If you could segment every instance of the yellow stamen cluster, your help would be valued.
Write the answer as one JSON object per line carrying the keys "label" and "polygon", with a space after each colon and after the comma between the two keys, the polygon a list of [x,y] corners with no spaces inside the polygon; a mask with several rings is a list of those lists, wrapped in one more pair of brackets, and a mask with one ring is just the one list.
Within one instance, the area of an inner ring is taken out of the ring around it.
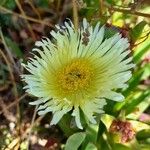
{"label": "yellow stamen cluster", "polygon": [[58,85],[59,83],[61,90],[62,88],[62,92],[75,92],[79,90],[81,90],[87,88],[90,84],[91,79],[93,75],[93,73],[88,61],[80,58],[81,59],[75,59],[68,64],[62,69],[60,70],[58,75],[57,77]]}

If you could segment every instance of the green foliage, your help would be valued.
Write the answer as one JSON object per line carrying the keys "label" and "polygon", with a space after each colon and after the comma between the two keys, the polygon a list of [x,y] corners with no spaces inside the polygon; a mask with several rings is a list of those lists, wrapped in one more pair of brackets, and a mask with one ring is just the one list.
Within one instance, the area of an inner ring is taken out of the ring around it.
{"label": "green foliage", "polygon": [[67,114],[63,116],[63,117],[59,122],[59,126],[62,130],[64,132],[65,136],[69,137],[71,135],[76,132],[78,132],[78,129],[76,128],[71,128],[71,120],[72,118],[70,114]]}
{"label": "green foliage", "polygon": [[148,138],[150,138],[150,129],[144,129],[146,130],[142,130],[138,132],[136,136],[138,140],[144,140]]}
{"label": "green foliage", "polygon": [[49,0],[36,0],[35,2],[38,7],[48,8],[49,4]]}
{"label": "green foliage", "polygon": [[112,150],[132,150],[132,149],[128,147],[121,144],[114,144]]}
{"label": "green foliage", "polygon": [[134,73],[133,76],[129,82],[130,83],[128,87],[123,93],[125,96],[128,96],[137,86],[139,84],[142,77],[144,70],[144,66],[143,68]]}
{"label": "green foliage", "polygon": [[86,136],[87,135],[83,132],[80,132],[76,133],[70,136],[67,141],[65,148],[65,150],[78,150],[79,147],[84,140]]}
{"label": "green foliage", "polygon": [[136,53],[135,51],[134,58],[134,62],[139,63],[144,54],[146,54],[146,52],[148,52],[150,48],[150,42],[149,41],[150,37],[149,39],[145,41],[145,42],[140,45],[140,48],[139,46]]}
{"label": "green foliage", "polygon": [[85,150],[85,149],[89,143],[90,146],[92,144],[93,145],[94,144],[95,146],[98,136],[98,128],[99,130],[98,125],[93,125],[91,124],[87,126],[86,129],[86,137],[83,143],[82,144],[82,148],[80,149]]}
{"label": "green foliage", "polygon": [[6,26],[4,27],[9,26],[12,24],[11,21],[11,15],[9,14],[0,14],[0,25],[1,27]]}
{"label": "green foliage", "polygon": [[107,3],[111,5],[115,4],[114,0],[106,0]]}
{"label": "green foliage", "polygon": [[98,150],[96,146],[94,144],[90,143],[88,143],[85,149],[86,150]]}
{"label": "green foliage", "polygon": [[139,37],[140,37],[145,26],[146,24],[147,26],[147,22],[143,21],[142,21],[136,25],[130,32],[131,38],[135,43],[136,39],[137,41]]}
{"label": "green foliage", "polygon": [[89,0],[85,0],[83,1],[87,4],[88,8],[90,6],[91,7],[95,7],[93,8],[98,7],[99,1],[100,0],[95,0],[93,1]]}
{"label": "green foliage", "polygon": [[12,51],[13,54],[19,58],[22,58],[23,56],[23,54],[17,43],[11,40],[10,38],[6,37],[5,38],[6,42],[8,46]]}
{"label": "green foliage", "polygon": [[117,28],[113,27],[106,27],[106,33],[105,31],[106,35],[105,33],[105,38],[109,38],[116,34],[117,32],[118,34],[118,32]]}
{"label": "green foliage", "polygon": [[[0,13],[0,25],[1,27],[5,26],[9,26],[12,25],[12,20],[11,22],[12,16],[13,15],[8,14],[4,14]],[[13,10],[17,7],[16,6],[15,0],[1,0],[0,2],[0,6],[2,6],[11,10]]]}
{"label": "green foliage", "polygon": [[15,0],[1,0],[0,2],[0,6],[3,6],[9,9],[13,10],[16,6]]}
{"label": "green foliage", "polygon": [[128,102],[127,100],[126,106],[125,104],[124,108],[126,112],[126,114],[128,114],[135,110],[138,105],[144,100],[145,100],[146,97],[150,95],[150,91],[146,90],[148,91],[141,92],[138,97],[133,98],[131,102],[130,99]]}
{"label": "green foliage", "polygon": [[8,67],[7,66],[3,64],[2,66],[1,64],[0,75],[0,85],[5,83],[5,82],[7,79],[6,75],[6,71],[8,71]]}
{"label": "green foliage", "polygon": [[95,1],[88,0],[84,0],[85,4],[86,2],[87,7],[82,9],[80,13],[81,13],[82,16],[83,14],[84,18],[86,15],[86,18],[91,18],[98,10],[99,4],[99,0],[93,0]]}

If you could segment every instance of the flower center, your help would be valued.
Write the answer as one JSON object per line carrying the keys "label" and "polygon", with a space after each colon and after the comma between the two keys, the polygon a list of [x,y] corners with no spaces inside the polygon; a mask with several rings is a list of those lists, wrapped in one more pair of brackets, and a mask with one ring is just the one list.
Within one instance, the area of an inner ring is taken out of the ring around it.
{"label": "flower center", "polygon": [[83,59],[75,59],[70,63],[65,66],[59,73],[57,79],[61,88],[64,92],[74,92],[83,89],[87,88],[89,86],[91,79],[93,75],[92,71],[91,66],[90,66],[88,61]]}

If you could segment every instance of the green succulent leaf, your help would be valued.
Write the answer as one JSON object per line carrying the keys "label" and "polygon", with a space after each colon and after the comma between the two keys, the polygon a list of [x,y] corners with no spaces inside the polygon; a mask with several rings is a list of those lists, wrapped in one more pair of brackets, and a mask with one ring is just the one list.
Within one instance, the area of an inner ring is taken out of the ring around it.
{"label": "green succulent leaf", "polygon": [[137,40],[138,40],[138,39],[141,35],[144,28],[147,23],[148,22],[142,21],[136,25],[130,32],[131,37],[134,42]]}
{"label": "green succulent leaf", "polygon": [[65,148],[65,150],[78,150],[79,147],[84,140],[86,136],[85,132],[79,132],[77,133],[76,133],[70,136],[67,141]]}
{"label": "green succulent leaf", "polygon": [[98,150],[96,146],[92,143],[88,143],[88,144],[85,149],[86,150]]}
{"label": "green succulent leaf", "polygon": [[6,37],[5,38],[6,42],[8,46],[11,50],[14,55],[20,58],[24,57],[23,56],[23,54],[21,50],[17,44],[17,43],[11,40],[10,38]]}

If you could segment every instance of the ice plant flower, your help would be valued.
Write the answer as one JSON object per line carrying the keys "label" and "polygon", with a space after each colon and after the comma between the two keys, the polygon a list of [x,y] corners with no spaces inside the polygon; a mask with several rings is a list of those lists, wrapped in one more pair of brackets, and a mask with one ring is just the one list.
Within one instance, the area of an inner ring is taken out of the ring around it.
{"label": "ice plant flower", "polygon": [[39,105],[38,112],[41,116],[42,115],[48,112],[53,112],[53,118],[50,124],[55,124],[59,122],[63,115],[72,110],[72,116],[74,116],[77,127],[82,129],[80,118],[80,110],[82,110],[86,118],[92,123],[96,123],[95,116],[96,113],[103,113],[103,107],[106,103],[105,99],[108,99],[116,101],[122,101],[124,98],[122,94],[114,91],[115,89],[120,88],[124,88],[127,86],[126,81],[128,81],[131,76],[131,71],[128,70],[134,66],[131,62],[132,58],[127,55],[130,53],[128,40],[124,38],[118,33],[113,36],[109,38],[104,38],[105,34],[105,26],[100,27],[100,22],[93,28],[84,18],[82,26],[76,31],[71,21],[69,22],[64,22],[63,26],[56,25],[57,31],[51,31],[52,40],[45,38],[35,43],[36,48],[33,48],[33,52],[34,58],[30,58],[28,62],[24,67],[28,70],[30,74],[26,74],[22,75],[23,80],[28,84],[25,87],[26,91],[31,94],[39,98],[39,99],[29,104],[35,105]]}

